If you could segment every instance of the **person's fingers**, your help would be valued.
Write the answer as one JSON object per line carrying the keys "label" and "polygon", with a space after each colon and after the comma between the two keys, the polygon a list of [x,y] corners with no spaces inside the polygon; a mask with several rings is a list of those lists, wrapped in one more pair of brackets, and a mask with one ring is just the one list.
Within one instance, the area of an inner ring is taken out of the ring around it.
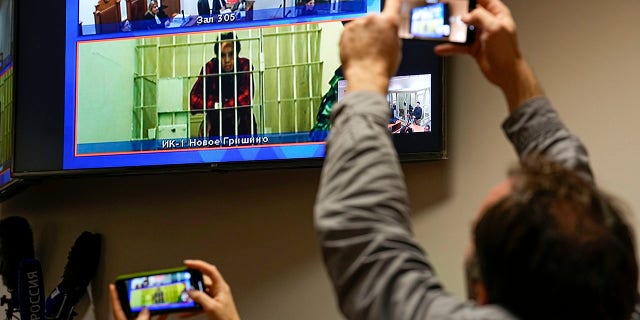
{"label": "person's fingers", "polygon": [[205,275],[209,276],[212,282],[211,286],[211,290],[210,295],[214,296],[220,291],[226,287],[227,285],[224,279],[216,267],[213,265],[201,260],[185,260],[184,262],[187,267],[199,270]]}
{"label": "person's fingers", "polygon": [[498,0],[477,0],[477,4],[481,6],[490,12],[496,15],[507,13],[511,13],[509,9],[502,1]]}
{"label": "person's fingers", "polygon": [[462,21],[467,24],[476,26],[478,28],[486,30],[492,30],[498,23],[498,22],[495,16],[484,8],[482,7],[477,7],[477,8],[468,14],[467,14],[462,17]]}
{"label": "person's fingers", "polygon": [[139,314],[136,320],[149,320],[150,318],[150,314],[149,310],[145,307]]}
{"label": "person's fingers", "polygon": [[119,300],[119,299],[116,288],[114,284],[109,284],[109,288],[110,302],[111,302],[113,315],[115,320],[126,320],[126,316]]}
{"label": "person's fingers", "polygon": [[435,53],[442,56],[448,56],[460,54],[469,54],[470,50],[468,46],[457,45],[453,44],[446,43],[444,44],[440,44],[435,47],[434,50]]}
{"label": "person's fingers", "polygon": [[209,276],[205,274],[203,274],[203,281],[205,288],[208,288],[212,286],[213,282]]}
{"label": "person's fingers", "polygon": [[385,4],[383,10],[382,9],[382,14],[392,17],[396,17],[399,15],[400,11],[401,4],[401,0],[385,0]]}
{"label": "person's fingers", "polygon": [[212,310],[215,306],[216,302],[208,295],[204,292],[196,290],[190,290],[187,292],[192,299],[197,303],[201,305],[204,310]]}

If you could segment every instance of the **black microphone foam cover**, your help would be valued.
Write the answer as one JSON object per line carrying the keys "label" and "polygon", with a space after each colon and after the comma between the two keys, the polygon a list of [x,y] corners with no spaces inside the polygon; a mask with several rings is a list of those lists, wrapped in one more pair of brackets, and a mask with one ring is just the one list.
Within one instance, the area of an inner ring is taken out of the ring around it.
{"label": "black microphone foam cover", "polygon": [[18,273],[20,262],[25,259],[33,259],[35,255],[34,253],[33,234],[30,226],[28,222],[24,217],[12,216],[0,220],[0,273],[2,276],[2,280],[10,292],[15,292],[18,287]]}
{"label": "black microphone foam cover", "polygon": [[86,291],[87,287],[97,270],[101,253],[101,235],[85,231],[77,238],[68,255],[68,260],[62,278],[57,286],[48,296],[45,305],[45,317],[48,319],[69,319],[73,316],[75,303],[77,304]]}
{"label": "black microphone foam cover", "polygon": [[70,250],[60,286],[66,292],[70,292],[75,290],[84,291],[95,274],[97,270],[101,253],[101,235],[85,231],[77,238],[73,246]]}

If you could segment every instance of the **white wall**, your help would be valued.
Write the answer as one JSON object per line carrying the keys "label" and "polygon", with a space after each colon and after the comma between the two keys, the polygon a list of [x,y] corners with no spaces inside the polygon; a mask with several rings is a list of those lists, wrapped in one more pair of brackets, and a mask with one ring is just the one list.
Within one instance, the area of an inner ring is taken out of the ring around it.
{"label": "white wall", "polygon": [[78,76],[78,134],[78,143],[88,143],[118,141],[130,141],[132,137],[133,110],[135,65],[137,61],[136,52],[136,39],[115,41],[90,42],[80,45],[78,51],[79,56],[78,63],[79,67]]}
{"label": "white wall", "polygon": [[[33,224],[39,257],[43,262],[48,289],[52,288],[62,272],[69,246],[82,230],[102,232],[105,237],[103,262],[92,288],[96,302],[97,319],[108,319],[107,283],[122,273],[177,265],[185,257],[201,257],[216,263],[232,286],[242,316],[246,319],[340,319],[318,252],[311,215],[320,169],[296,169],[222,174],[191,174],[49,180],[3,203],[1,216],[20,215],[27,217]],[[537,1],[508,1],[518,21],[521,46],[564,120],[587,144],[600,185],[625,200],[633,211],[640,212],[640,166],[640,152],[637,129],[640,112],[640,58],[640,38],[635,34],[640,3],[636,0],[595,1],[570,2],[541,0]],[[506,113],[505,101],[497,89],[485,82],[471,58],[453,58],[450,63],[449,118],[449,161],[404,164],[412,203],[415,233],[432,259],[442,280],[450,291],[463,296],[462,259],[471,221],[487,189],[503,179],[506,166],[515,162],[514,154],[498,127]],[[635,213],[632,218],[638,232],[638,222]]]}

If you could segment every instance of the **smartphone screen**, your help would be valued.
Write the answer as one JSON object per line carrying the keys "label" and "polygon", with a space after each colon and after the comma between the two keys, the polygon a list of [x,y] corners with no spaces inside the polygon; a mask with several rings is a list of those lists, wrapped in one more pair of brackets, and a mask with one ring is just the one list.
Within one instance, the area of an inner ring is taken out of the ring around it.
{"label": "smartphone screen", "polygon": [[188,296],[187,291],[192,290],[203,290],[202,274],[198,271],[184,268],[174,269],[162,270],[118,277],[116,281],[116,285],[122,306],[127,314],[134,316],[146,307],[153,314],[174,312],[197,308],[200,307]]}
{"label": "smartphone screen", "polygon": [[401,7],[399,33],[401,38],[410,39],[418,39],[465,44],[473,41],[473,26],[466,25],[462,20],[462,16],[467,13],[475,7],[475,0],[408,0],[404,0]]}

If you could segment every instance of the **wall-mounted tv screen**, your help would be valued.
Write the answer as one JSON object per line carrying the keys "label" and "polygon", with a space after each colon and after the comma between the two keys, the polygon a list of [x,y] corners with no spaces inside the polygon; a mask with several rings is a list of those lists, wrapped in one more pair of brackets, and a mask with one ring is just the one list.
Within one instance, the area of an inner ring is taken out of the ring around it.
{"label": "wall-mounted tv screen", "polygon": [[[329,112],[342,97],[346,85],[340,65],[338,42],[343,27],[349,20],[380,11],[381,0],[68,0],[57,4],[48,3],[46,14],[41,6],[22,1],[19,5],[19,15],[30,20],[19,30],[20,80],[16,126],[16,174],[25,176],[50,172],[124,168],[138,170],[175,166],[197,168],[236,168],[252,166],[319,164],[324,155],[324,142],[329,131]],[[443,60],[432,53],[432,47],[424,42],[405,42],[403,61],[397,76],[392,79],[387,97],[390,111],[389,128],[400,153],[409,157],[444,158]]]}
{"label": "wall-mounted tv screen", "polygon": [[13,145],[13,134],[14,98],[14,14],[14,0],[0,0],[0,201],[4,200],[15,192],[20,181],[12,177]]}

